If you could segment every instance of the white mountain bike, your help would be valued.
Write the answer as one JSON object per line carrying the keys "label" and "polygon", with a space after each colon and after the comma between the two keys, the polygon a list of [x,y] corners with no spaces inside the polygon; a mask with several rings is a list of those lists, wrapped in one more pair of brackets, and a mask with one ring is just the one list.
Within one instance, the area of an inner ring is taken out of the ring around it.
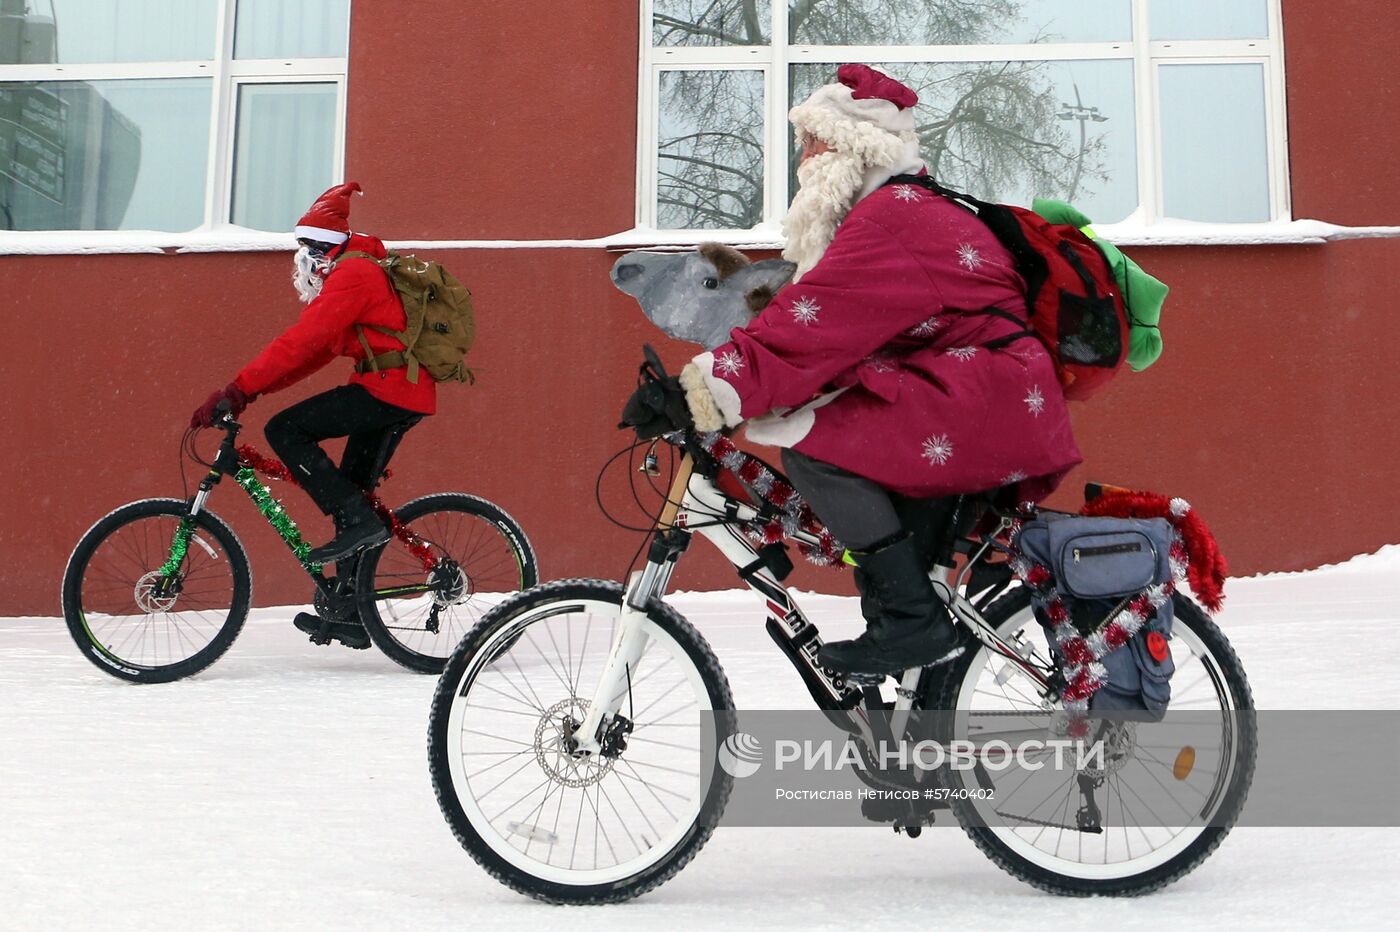
{"label": "white mountain bike", "polygon": [[[1058,708],[1063,678],[1023,586],[1015,585],[1005,563],[993,561],[992,533],[969,536],[974,523],[1003,520],[984,495],[929,502],[923,521],[936,556],[931,578],[967,637],[964,655],[936,668],[904,670],[891,697],[825,669],[815,659],[823,639],[783,585],[782,548],[756,546],[748,532],[772,519],[758,499],[733,482],[696,436],[683,431],[662,439],[684,453],[674,471],[643,569],[632,574],[626,586],[604,579],[565,579],[523,591],[494,608],[468,633],[448,662],[433,700],[429,732],[430,772],[444,816],[468,853],[499,881],[534,898],[563,903],[612,903],[640,895],[673,877],[706,843],[730,794],[733,779],[702,749],[700,715],[734,710],[728,681],[706,640],[664,600],[672,571],[696,535],[710,542],[734,565],[767,614],[766,630],[799,673],[818,708],[848,716],[857,726],[871,713],[887,716],[895,735],[921,710],[945,710],[942,739],[966,736],[970,713],[1048,713]],[[1252,778],[1257,744],[1253,717],[1228,715],[1210,755],[1214,766],[1196,768],[1200,802],[1183,827],[1154,827],[1160,820],[1134,820],[1133,782],[1170,781],[1174,761],[1120,739],[1112,767],[1062,784],[1063,796],[1022,798],[984,769],[937,772],[947,798],[884,818],[912,837],[946,808],[982,851],[1008,873],[1047,891],[1070,895],[1137,895],[1159,889],[1191,871],[1210,855],[1235,823]],[[1175,599],[1173,709],[1247,711],[1253,708],[1250,688],[1234,650],[1202,609],[1178,592]],[[1107,831],[1099,813],[1104,792],[1123,823]],[[799,530],[787,542],[815,546],[817,537]],[[959,553],[966,557],[961,573],[951,569]]]}

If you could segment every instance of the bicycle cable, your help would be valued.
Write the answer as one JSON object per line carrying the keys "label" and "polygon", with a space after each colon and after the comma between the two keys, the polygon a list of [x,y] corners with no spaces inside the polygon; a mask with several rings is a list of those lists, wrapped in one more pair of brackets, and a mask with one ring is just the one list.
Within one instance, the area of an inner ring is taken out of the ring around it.
{"label": "bicycle cable", "polygon": [[[647,442],[638,440],[619,451],[607,460],[599,472],[595,481],[595,502],[603,515],[611,524],[624,530],[640,533],[650,532],[655,527],[639,527],[628,524],[613,515],[603,501],[601,493],[601,487],[606,475],[619,459],[632,453]],[[654,518],[636,496],[632,478],[629,474],[629,486],[632,491],[635,501],[644,514]],[[628,460],[629,472],[633,462],[630,455]]]}

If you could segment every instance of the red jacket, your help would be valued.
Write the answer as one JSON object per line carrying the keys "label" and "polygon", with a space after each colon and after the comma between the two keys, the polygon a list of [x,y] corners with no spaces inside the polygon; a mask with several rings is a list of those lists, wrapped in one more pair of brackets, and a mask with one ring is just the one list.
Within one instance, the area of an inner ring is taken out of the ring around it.
{"label": "red jacket", "polygon": [[[234,383],[250,397],[284,389],[325,366],[338,356],[358,361],[366,357],[355,328],[363,324],[365,337],[376,355],[404,348],[398,340],[371,327],[375,325],[401,331],[406,327],[406,313],[385,272],[367,259],[353,258],[337,262],[319,294],[303,311],[297,321],[276,338],[234,378]],[[434,414],[436,409],[436,382],[422,369],[417,384],[409,383],[404,366],[375,373],[352,373],[348,382],[361,385],[377,399],[417,413]],[[382,242],[374,237],[353,233],[345,251],[361,251],[380,258],[387,254]]]}

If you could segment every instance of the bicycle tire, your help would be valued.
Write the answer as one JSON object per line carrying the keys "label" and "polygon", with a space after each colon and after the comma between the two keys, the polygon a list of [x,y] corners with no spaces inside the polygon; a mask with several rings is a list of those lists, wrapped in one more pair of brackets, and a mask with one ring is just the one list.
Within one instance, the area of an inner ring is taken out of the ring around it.
{"label": "bicycle tire", "polygon": [[[732,790],[733,778],[716,764],[706,799],[700,805],[702,816],[691,823],[682,839],[660,859],[631,876],[612,882],[577,886],[544,879],[506,861],[483,838],[467,816],[454,786],[448,748],[448,726],[453,702],[463,688],[460,682],[478,650],[489,643],[493,634],[522,614],[574,599],[602,602],[621,607],[625,594],[624,587],[614,581],[576,578],[555,581],[518,594],[491,611],[464,639],[450,659],[434,694],[428,732],[430,774],[440,808],[454,835],[470,856],[495,879],[513,890],[541,901],[564,905],[589,905],[621,902],[642,895],[671,879],[695,857],[710,837]],[[703,680],[712,709],[726,714],[733,713],[733,699],[727,679],[708,643],[683,616],[665,603],[652,600],[646,617],[681,646]]]}
{"label": "bicycle tire", "polygon": [[[490,608],[484,604],[471,604],[475,595],[451,605],[471,617],[467,623],[432,632],[386,617],[380,606],[392,604],[393,600],[377,598],[377,591],[386,588],[376,583],[386,553],[408,554],[400,542],[392,538],[388,542],[362,552],[356,572],[356,602],[360,619],[374,644],[391,660],[418,673],[439,674],[464,635]],[[415,499],[398,508],[394,514],[406,525],[418,525],[428,531],[431,515],[450,513],[465,514],[482,522],[478,530],[494,536],[495,540],[476,547],[502,545],[475,562],[491,561],[492,585],[509,585],[510,593],[527,589],[538,583],[538,560],[524,531],[513,517],[490,501],[464,493],[435,493]],[[462,564],[467,577],[481,580],[462,554],[449,554]],[[399,575],[410,574],[415,567],[406,561],[395,568]],[[441,645],[441,653],[421,649]],[[471,547],[475,538],[469,537],[462,547]],[[505,563],[504,554],[513,558],[513,566]],[[423,636],[433,632],[433,639]]]}
{"label": "bicycle tire", "polygon": [[[1238,717],[1241,738],[1236,768],[1225,791],[1223,806],[1193,842],[1166,862],[1135,874],[1116,878],[1098,879],[1071,877],[1035,864],[1006,845],[993,829],[985,827],[971,802],[952,799],[952,809],[961,827],[983,854],[1008,874],[1043,891],[1064,896],[1139,896],[1155,892],[1177,881],[1201,865],[1225,839],[1238,819],[1253,777],[1257,753],[1257,731],[1251,714]],[[1204,644],[1223,673],[1235,710],[1253,712],[1252,692],[1240,661],[1227,639],[1201,607],[1178,592],[1173,597],[1175,624],[1185,624]],[[972,667],[977,652],[971,649],[956,661],[939,687],[935,708],[954,710],[964,679]],[[1020,586],[1001,596],[983,614],[995,630],[1029,608],[1030,594]],[[940,771],[946,785],[951,785],[949,771]]]}
{"label": "bicycle tire", "polygon": [[[129,682],[146,684],[165,683],[191,676],[207,668],[227,651],[244,625],[251,602],[251,576],[246,552],[232,529],[212,512],[202,511],[193,517],[196,527],[214,537],[227,556],[232,586],[227,616],[205,646],[183,660],[167,664],[145,664],[119,655],[112,644],[103,645],[89,624],[83,598],[83,583],[98,547],[123,528],[145,519],[164,517],[179,519],[186,516],[188,507],[186,501],[166,498],[152,498],[129,503],[114,510],[96,522],[80,539],[65,568],[61,592],[61,598],[66,625],[81,653],[97,667],[112,676]],[[159,560],[163,563],[165,552],[157,551]],[[148,573],[159,568],[158,562]]]}

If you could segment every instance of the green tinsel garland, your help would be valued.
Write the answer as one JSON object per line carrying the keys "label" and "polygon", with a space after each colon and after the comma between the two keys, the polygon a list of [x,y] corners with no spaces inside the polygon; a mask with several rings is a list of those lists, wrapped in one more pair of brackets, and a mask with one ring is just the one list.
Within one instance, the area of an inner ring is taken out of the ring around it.
{"label": "green tinsel garland", "polygon": [[304,541],[296,524],[287,513],[283,507],[274,497],[267,486],[257,479],[253,470],[245,467],[240,469],[235,476],[235,480],[249,495],[260,512],[269,522],[284,540],[297,558],[309,571],[314,572],[320,570],[320,564],[309,563],[307,558],[312,547]]}
{"label": "green tinsel garland", "polygon": [[193,535],[193,519],[189,517],[182,517],[172,542],[169,558],[162,566],[159,571],[162,576],[168,578],[177,574],[187,554],[189,543]]}

